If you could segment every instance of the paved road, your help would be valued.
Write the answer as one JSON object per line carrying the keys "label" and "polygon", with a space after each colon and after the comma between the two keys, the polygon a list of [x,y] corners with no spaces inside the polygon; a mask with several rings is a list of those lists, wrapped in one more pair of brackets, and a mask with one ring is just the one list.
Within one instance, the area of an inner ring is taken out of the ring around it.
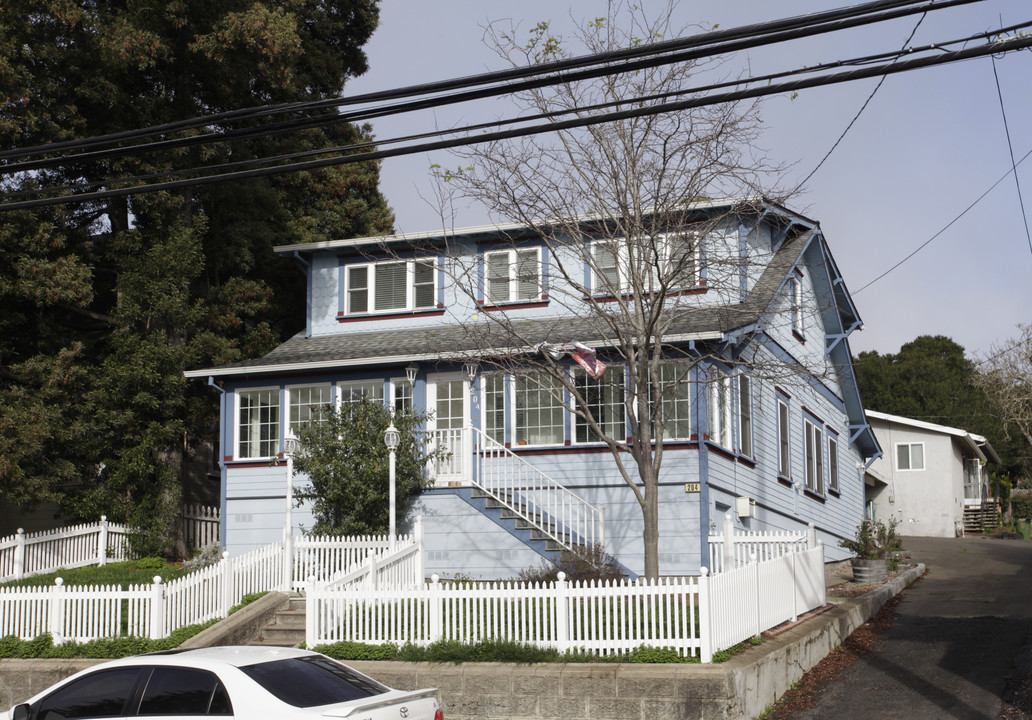
{"label": "paved road", "polygon": [[973,537],[956,539],[906,538],[903,545],[916,561],[926,563],[928,570],[923,580],[907,590],[896,609],[897,617],[873,651],[844,672],[840,678],[826,684],[816,707],[794,714],[792,718],[887,719],[903,718],[910,720],[953,718],[968,720],[998,720],[1006,678],[1018,660],[1029,657],[1032,641],[1032,542]]}

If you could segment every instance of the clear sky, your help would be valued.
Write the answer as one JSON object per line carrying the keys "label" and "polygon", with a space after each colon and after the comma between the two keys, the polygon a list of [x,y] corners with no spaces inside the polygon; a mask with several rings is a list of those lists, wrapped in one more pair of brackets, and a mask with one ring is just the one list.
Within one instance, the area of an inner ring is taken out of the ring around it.
{"label": "clear sky", "polygon": [[[1010,169],[1010,155],[991,60],[984,58],[891,76],[829,159],[789,206],[820,222],[866,326],[851,336],[851,350],[896,353],[902,344],[924,333],[950,336],[973,356],[1018,335],[1017,324],[1032,322],[1032,254],[1013,177],[1007,179],[913,258],[870,287],[862,288],[942,230]],[[381,10],[381,25],[366,47],[371,70],[344,88],[347,95],[463,76],[505,67],[482,43],[483,27],[491,21],[512,19],[526,29],[545,19],[560,33],[576,20],[609,15],[606,0],[446,0],[442,2],[387,0]],[[793,165],[787,179],[795,185],[809,174],[846,128],[879,80],[873,79],[802,91],[796,98],[773,96],[763,104],[764,144],[773,158]],[[755,75],[902,48],[921,16],[916,15],[890,22],[731,57],[732,67],[750,67]],[[381,186],[396,214],[398,232],[439,229],[440,217],[431,201],[430,164],[452,165],[446,152],[384,160]],[[910,45],[950,40],[1032,19],[1029,0],[984,0],[974,4],[927,14]],[[682,22],[731,27],[819,11],[854,3],[810,0],[711,0],[680,3],[677,12]],[[996,60],[1016,160],[1032,149],[1032,51],[1021,51]],[[508,108],[496,102],[374,121],[374,134],[383,138],[508,115]],[[476,225],[491,221],[483,207],[467,207],[455,218],[458,226]],[[1027,208],[1032,212],[1032,157],[1017,169]],[[645,6],[666,4],[643,0]]]}

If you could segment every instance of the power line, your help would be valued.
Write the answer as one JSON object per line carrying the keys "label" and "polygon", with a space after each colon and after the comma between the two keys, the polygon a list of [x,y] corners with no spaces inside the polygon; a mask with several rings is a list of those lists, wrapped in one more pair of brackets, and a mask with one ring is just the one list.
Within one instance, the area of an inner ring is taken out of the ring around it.
{"label": "power line", "polygon": [[[688,50],[692,52],[672,55],[662,62],[674,62],[759,46],[895,18],[915,13],[948,8],[982,0],[880,0],[861,5],[718,31],[626,49],[424,84],[344,98],[334,98],[280,104],[222,112],[161,125],[90,138],[0,152],[0,160],[9,160],[69,150],[101,146],[141,137],[162,136],[180,130],[209,126],[213,124],[304,111],[310,111],[425,95],[543,75],[552,75],[565,70],[588,67],[585,75],[564,75],[558,82],[595,77],[613,72],[613,63]],[[494,95],[506,94],[533,87],[533,83],[523,85],[510,83],[484,91]],[[628,63],[621,71],[631,71],[645,66]],[[534,83],[551,84],[556,81],[547,78]],[[917,10],[914,5],[925,5]]]}
{"label": "power line", "polygon": [[482,134],[471,137],[467,136],[384,150],[361,152],[343,156],[214,175],[197,178],[53,198],[43,198],[0,205],[0,209],[19,209],[105,198],[257,177],[286,172],[301,171],[463,146],[588,126],[601,123],[691,109],[709,105],[735,102],[741,100],[924,68],[984,56],[988,54],[1009,52],[1032,46],[1032,35],[996,40],[978,47],[942,52],[935,57],[913,58],[900,62],[855,69],[842,73],[835,73],[783,83],[667,103],[659,103],[649,106]]}
{"label": "power line", "polygon": [[991,56],[993,72],[996,85],[1009,153],[1012,165],[1012,171],[1018,195],[1019,203],[1020,208],[1030,252],[1032,252],[1032,235],[1030,235],[1028,221],[1024,206],[1019,176],[1016,170],[1016,166],[1014,158],[1014,152],[1005,108],[1002,95],[1002,91],[997,72],[995,58]]}

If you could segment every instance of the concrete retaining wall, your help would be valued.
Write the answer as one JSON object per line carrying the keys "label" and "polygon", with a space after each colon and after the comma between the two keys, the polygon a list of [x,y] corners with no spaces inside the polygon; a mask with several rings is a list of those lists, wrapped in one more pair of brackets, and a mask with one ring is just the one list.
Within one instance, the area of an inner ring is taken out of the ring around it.
{"label": "concrete retaining wall", "polygon": [[[459,665],[419,664],[388,662],[349,662],[353,667],[399,689],[438,688],[447,720],[640,720],[748,720],[759,715],[852,632],[874,614],[892,597],[924,572],[923,564],[863,597],[842,602],[720,665],[556,664],[523,665],[475,663]],[[62,677],[99,662],[86,660],[0,660],[0,710],[26,699]],[[236,642],[232,633],[207,638],[217,644]],[[249,622],[246,617],[234,621],[241,626]],[[265,611],[269,608],[259,607],[252,612]]]}

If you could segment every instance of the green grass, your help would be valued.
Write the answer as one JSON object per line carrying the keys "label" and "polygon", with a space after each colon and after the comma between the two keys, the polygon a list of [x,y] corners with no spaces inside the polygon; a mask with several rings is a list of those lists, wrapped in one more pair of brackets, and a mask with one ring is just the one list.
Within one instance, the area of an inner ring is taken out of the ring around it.
{"label": "green grass", "polygon": [[62,578],[65,586],[77,586],[118,585],[125,589],[130,585],[151,584],[155,576],[160,576],[164,583],[189,573],[180,565],[172,565],[159,558],[142,558],[142,559],[108,564],[102,567],[94,566],[71,569],[60,569],[50,573],[35,575],[22,579],[0,584],[3,587],[33,587],[53,585],[56,578]]}

